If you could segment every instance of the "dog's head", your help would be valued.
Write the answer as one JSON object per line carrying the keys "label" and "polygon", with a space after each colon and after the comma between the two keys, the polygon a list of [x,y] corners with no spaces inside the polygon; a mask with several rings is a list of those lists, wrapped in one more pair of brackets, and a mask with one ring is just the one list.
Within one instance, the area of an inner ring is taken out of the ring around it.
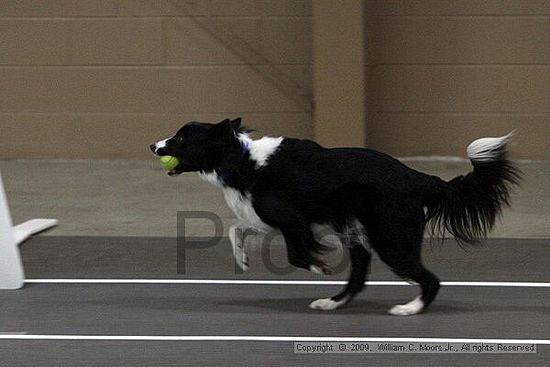
{"label": "dog's head", "polygon": [[233,120],[226,119],[218,123],[189,122],[179,129],[174,136],[160,141],[151,145],[150,148],[154,154],[161,156],[173,156],[178,158],[179,162],[178,166],[168,172],[169,176],[175,176],[185,172],[202,171],[207,172],[219,167],[224,161],[240,154],[241,148],[237,135],[244,130],[240,125],[242,120],[238,118]]}

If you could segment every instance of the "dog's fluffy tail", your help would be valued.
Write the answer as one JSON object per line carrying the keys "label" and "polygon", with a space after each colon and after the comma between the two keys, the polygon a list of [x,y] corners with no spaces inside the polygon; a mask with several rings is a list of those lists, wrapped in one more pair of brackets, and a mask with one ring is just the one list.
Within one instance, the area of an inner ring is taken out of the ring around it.
{"label": "dog's fluffy tail", "polygon": [[474,141],[467,147],[467,154],[473,166],[473,171],[466,175],[457,177],[448,182],[438,179],[429,192],[426,202],[427,210],[426,219],[429,224],[432,236],[443,238],[446,230],[453,235],[459,244],[473,244],[485,236],[492,228],[503,207],[510,205],[510,192],[511,186],[519,184],[521,172],[506,157],[506,144],[512,133],[505,136],[493,138],[482,138]]}

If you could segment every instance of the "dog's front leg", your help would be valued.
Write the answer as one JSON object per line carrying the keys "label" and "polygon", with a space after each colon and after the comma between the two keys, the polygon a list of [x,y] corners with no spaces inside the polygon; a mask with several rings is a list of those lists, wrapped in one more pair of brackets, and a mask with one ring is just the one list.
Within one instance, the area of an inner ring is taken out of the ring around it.
{"label": "dog's front leg", "polygon": [[245,251],[244,243],[245,239],[245,233],[246,227],[240,223],[229,226],[228,234],[230,242],[232,246],[234,257],[237,264],[243,271],[247,271],[249,267],[248,257]]}

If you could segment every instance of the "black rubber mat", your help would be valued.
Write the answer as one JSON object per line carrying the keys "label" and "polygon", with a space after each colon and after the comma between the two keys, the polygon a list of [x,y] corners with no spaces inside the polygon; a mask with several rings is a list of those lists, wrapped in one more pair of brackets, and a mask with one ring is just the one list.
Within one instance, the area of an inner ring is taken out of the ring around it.
{"label": "black rubber mat", "polygon": [[[473,365],[496,366],[546,366],[550,355],[550,346],[540,345],[536,354],[447,354],[305,355],[293,354],[293,342],[147,341],[26,340],[1,339],[2,334],[77,335],[124,335],[151,336],[234,335],[367,337],[545,339],[550,335],[550,288],[444,286],[435,302],[426,313],[410,317],[389,316],[387,311],[392,305],[409,301],[418,294],[417,286],[370,286],[350,305],[339,310],[327,312],[309,310],[307,304],[317,298],[331,296],[341,289],[337,285],[225,285],[203,284],[63,284],[29,283],[21,290],[0,292],[0,365],[13,366],[235,366],[263,364],[270,366],[302,365],[307,366],[361,365],[390,366],[456,366]],[[234,265],[229,244],[226,240],[207,248],[185,248],[185,273],[178,274],[178,251],[181,271],[182,255],[175,238],[103,237],[59,237],[39,236],[25,243],[21,249],[28,279],[84,278],[165,279],[303,279],[329,280],[346,278],[346,267],[332,277],[317,276],[305,271],[287,271],[283,246],[274,246],[268,256],[257,248],[251,249],[251,270],[243,275]],[[442,280],[473,281],[548,282],[550,277],[549,240],[487,240],[486,246],[463,251],[450,240],[443,245],[425,246],[424,261]],[[391,280],[398,279],[376,258],[370,276],[371,280]],[[338,263],[338,257],[334,255],[331,261]]]}
{"label": "black rubber mat", "polygon": [[[275,243],[267,252],[258,246],[250,246],[250,270],[244,273],[235,266],[230,243],[225,238],[214,245],[207,247],[177,245],[177,238],[109,237],[60,237],[40,236],[27,241],[21,248],[28,278],[180,278],[213,279],[345,279],[347,275],[347,258],[334,253],[328,258],[338,271],[332,277],[319,276],[303,270],[298,270],[288,266],[284,246]],[[550,281],[550,239],[529,240],[513,239],[488,239],[482,246],[462,249],[450,238],[441,245],[425,244],[423,254],[426,265],[443,280],[486,281]],[[378,258],[374,257],[370,278],[374,280],[398,280]],[[180,274],[178,274],[178,260],[180,264]]]}

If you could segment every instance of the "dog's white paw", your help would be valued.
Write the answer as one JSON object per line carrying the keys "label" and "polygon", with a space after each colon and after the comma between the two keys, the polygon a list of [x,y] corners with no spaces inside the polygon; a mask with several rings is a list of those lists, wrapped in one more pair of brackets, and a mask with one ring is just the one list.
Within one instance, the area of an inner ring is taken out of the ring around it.
{"label": "dog's white paw", "polygon": [[236,246],[234,250],[234,254],[235,260],[237,264],[243,271],[248,271],[249,267],[248,257],[244,251],[245,250],[241,247]]}
{"label": "dog's white paw", "polygon": [[240,231],[240,227],[236,225],[229,228],[229,236],[230,242],[232,246],[233,252],[234,257],[237,264],[243,271],[247,271],[249,267],[248,257],[245,251],[244,244],[244,239]]}
{"label": "dog's white paw", "polygon": [[243,243],[239,241],[239,242],[236,243],[232,242],[233,252],[234,257],[237,264],[243,271],[247,271],[249,267],[248,257],[245,251]]}
{"label": "dog's white paw", "polygon": [[246,255],[243,260],[239,262],[238,260],[237,262],[238,266],[245,272],[248,271],[249,267],[248,258]]}
{"label": "dog's white paw", "polygon": [[393,315],[401,316],[405,316],[414,315],[419,313],[423,310],[424,306],[424,302],[422,301],[420,296],[410,302],[404,305],[397,305],[391,308],[388,312]]}
{"label": "dog's white paw", "polygon": [[340,301],[334,301],[333,299],[329,298],[325,298],[323,299],[319,299],[309,304],[309,308],[317,310],[322,310],[326,311],[330,310],[334,310],[338,308],[346,303],[346,299],[344,299]]}

